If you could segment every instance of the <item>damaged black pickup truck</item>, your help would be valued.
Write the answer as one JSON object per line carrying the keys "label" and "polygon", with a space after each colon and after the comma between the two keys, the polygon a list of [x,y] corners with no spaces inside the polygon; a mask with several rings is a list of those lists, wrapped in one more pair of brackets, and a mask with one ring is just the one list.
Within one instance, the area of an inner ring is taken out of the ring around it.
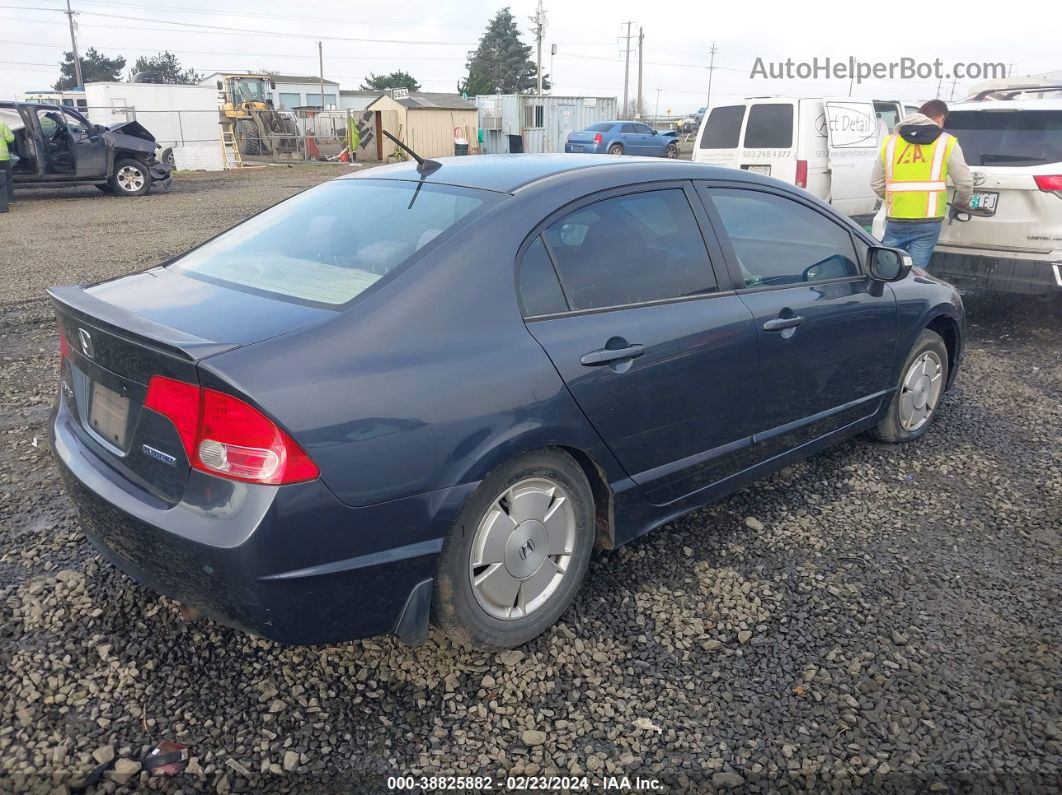
{"label": "damaged black pickup truck", "polygon": [[15,184],[30,187],[60,186],[94,184],[102,191],[122,196],[143,196],[156,184],[168,190],[172,179],[170,166],[155,159],[156,141],[152,134],[136,121],[106,127],[92,123],[71,107],[0,101],[0,119],[13,131],[16,141],[11,148],[17,159],[13,171]]}

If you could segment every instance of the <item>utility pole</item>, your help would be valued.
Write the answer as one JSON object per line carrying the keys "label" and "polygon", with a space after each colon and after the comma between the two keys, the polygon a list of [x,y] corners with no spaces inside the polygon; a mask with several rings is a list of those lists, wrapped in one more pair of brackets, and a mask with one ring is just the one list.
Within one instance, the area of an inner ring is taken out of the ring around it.
{"label": "utility pole", "polygon": [[644,32],[640,26],[638,40],[638,70],[637,93],[635,103],[635,118],[641,120],[643,115],[642,101],[643,79],[643,64]]}
{"label": "utility pole", "polygon": [[319,59],[320,92],[320,105],[322,112],[325,108],[325,101],[323,69],[323,46],[322,41],[318,41]]}
{"label": "utility pole", "polygon": [[66,0],[67,9],[66,14],[68,18],[71,40],[74,70],[75,73],[76,87],[83,87],[83,82],[79,56],[76,39],[74,17],[70,4],[70,0]]}
{"label": "utility pole", "polygon": [[554,73],[555,75],[554,62],[554,58],[558,50],[558,45],[554,42],[551,46],[550,75],[551,83],[551,91],[554,90],[555,82]]}
{"label": "utility pole", "polygon": [[706,113],[709,106],[710,108],[710,99],[711,95],[712,79],[714,72],[714,58],[717,51],[716,43],[713,41],[710,51],[710,58],[709,73],[708,90],[706,104]]}
{"label": "utility pole", "polygon": [[657,95],[654,116],[654,126],[657,126],[659,121],[659,108],[661,88],[655,90]]}
{"label": "utility pole", "polygon": [[548,23],[545,14],[542,0],[539,0],[535,15],[531,17],[531,21],[534,25],[533,30],[537,44],[537,63],[536,67],[537,87],[536,93],[541,96],[543,92],[542,67],[542,46],[545,29]]}
{"label": "utility pole", "polygon": [[623,100],[623,106],[621,110],[622,118],[628,118],[629,102],[629,64],[631,27],[634,23],[629,21],[624,23],[627,27],[625,51],[624,49],[625,57],[624,87]]}

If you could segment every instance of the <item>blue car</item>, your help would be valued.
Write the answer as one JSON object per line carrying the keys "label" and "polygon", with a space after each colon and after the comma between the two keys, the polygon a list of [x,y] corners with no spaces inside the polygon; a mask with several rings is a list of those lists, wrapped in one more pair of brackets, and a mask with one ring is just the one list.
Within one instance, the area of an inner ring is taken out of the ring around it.
{"label": "blue car", "polygon": [[594,548],[614,548],[809,454],[866,431],[887,442],[911,441],[925,434],[960,366],[965,318],[958,293],[805,192],[757,174],[680,161],[559,155],[496,155],[380,167],[326,183],[284,201],[163,265],[101,283],[50,289],[58,320],[61,373],[50,429],[53,450],[87,536],[109,561],[149,587],[246,631],[291,644],[333,643],[387,632],[414,643],[426,638],[430,619],[461,643],[494,648],[521,645],[551,626],[573,602]]}
{"label": "blue car", "polygon": [[570,133],[565,144],[564,153],[583,153],[663,157],[675,159],[680,155],[675,135],[663,134],[643,123],[628,121],[609,121],[591,125],[584,130]]}

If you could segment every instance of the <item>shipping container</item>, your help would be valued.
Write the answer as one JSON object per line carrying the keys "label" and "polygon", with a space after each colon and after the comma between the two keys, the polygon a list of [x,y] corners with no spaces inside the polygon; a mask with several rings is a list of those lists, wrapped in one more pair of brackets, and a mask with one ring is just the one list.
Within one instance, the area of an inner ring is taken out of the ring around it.
{"label": "shipping container", "polygon": [[565,140],[570,132],[584,129],[591,124],[617,119],[617,99],[612,97],[560,96],[551,95],[498,94],[476,96],[475,101],[478,108],[480,129],[483,137],[481,149],[484,153],[507,153],[519,151],[533,153],[563,153]]}

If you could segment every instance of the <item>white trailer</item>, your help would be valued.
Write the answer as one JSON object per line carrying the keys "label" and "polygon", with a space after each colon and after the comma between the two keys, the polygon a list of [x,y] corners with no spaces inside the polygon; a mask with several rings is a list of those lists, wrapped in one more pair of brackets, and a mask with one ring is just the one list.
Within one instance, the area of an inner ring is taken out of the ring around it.
{"label": "white trailer", "polygon": [[88,117],[92,122],[108,126],[135,119],[154,136],[159,144],[158,158],[180,168],[220,169],[225,166],[222,152],[218,92],[215,86],[116,82],[89,82],[85,87]]}

